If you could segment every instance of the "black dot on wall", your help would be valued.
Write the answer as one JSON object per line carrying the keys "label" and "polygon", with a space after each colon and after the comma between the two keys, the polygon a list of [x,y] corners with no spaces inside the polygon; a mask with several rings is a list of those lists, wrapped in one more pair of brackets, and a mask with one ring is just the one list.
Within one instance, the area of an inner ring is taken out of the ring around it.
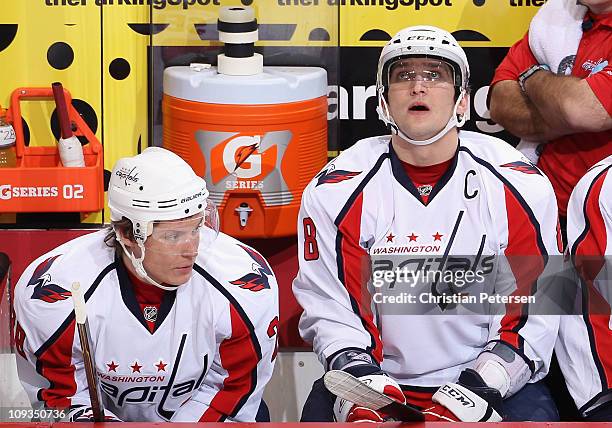
{"label": "black dot on wall", "polygon": [[311,41],[328,41],[330,40],[330,36],[326,29],[322,28],[314,28],[309,34],[308,39]]}
{"label": "black dot on wall", "polygon": [[[60,137],[60,129],[58,117],[57,113],[57,109],[54,109],[51,115],[50,120],[50,126],[52,133],[57,141]],[[75,130],[76,125],[72,122],[72,130],[75,131],[76,129]]]}
{"label": "black dot on wall", "polygon": [[477,31],[471,30],[458,30],[451,33],[457,41],[490,41],[490,39],[485,35]]}
{"label": "black dot on wall", "polygon": [[474,5],[477,6],[483,6],[485,4],[486,0],[473,0]]}
{"label": "black dot on wall", "polygon": [[77,111],[84,120],[89,127],[93,133],[96,133],[98,125],[98,119],[94,109],[86,102],[82,100],[78,99],[73,99],[72,104]]}
{"label": "black dot on wall", "polygon": [[0,24],[0,52],[7,48],[13,41],[17,33],[18,28],[18,24]]}
{"label": "black dot on wall", "polygon": [[241,2],[244,6],[248,6],[252,4],[253,2],[253,0],[241,0]]}
{"label": "black dot on wall", "polygon": [[[98,119],[95,110],[86,102],[82,100],[78,99],[73,99],[72,104],[77,111],[94,134],[96,133],[98,126]],[[88,142],[84,136],[79,136],[78,138],[82,144],[86,144]]]}
{"label": "black dot on wall", "polygon": [[128,23],[129,28],[133,31],[139,34],[144,35],[152,35],[157,34],[165,30],[170,24],[156,24],[152,23],[150,24],[132,23]]}
{"label": "black dot on wall", "polygon": [[29,146],[30,138],[30,132],[29,127],[26,121],[22,117],[22,125],[24,140],[24,144],[25,146]]}
{"label": "black dot on wall", "polygon": [[122,80],[128,77],[130,73],[131,69],[130,65],[126,59],[120,58],[116,58],[110,63],[109,68],[109,72],[112,77],[117,80]]}
{"label": "black dot on wall", "polygon": [[[85,101],[78,99],[72,99],[72,105],[77,111],[94,134],[96,133],[98,125],[98,119],[94,109]],[[50,127],[52,132],[56,139],[60,139],[60,128],[56,110],[54,110],[51,115],[50,122]],[[88,140],[83,136],[76,136],[82,144],[87,144]],[[74,129],[74,122],[73,127]]]}
{"label": "black dot on wall", "polygon": [[384,31],[379,29],[371,29],[363,34],[360,38],[360,41],[387,41],[391,39],[390,35]]}
{"label": "black dot on wall", "polygon": [[74,59],[74,53],[71,47],[67,44],[63,42],[56,42],[50,46],[47,52],[47,61],[52,67],[56,69],[61,70],[68,68],[72,63]]}
{"label": "black dot on wall", "polygon": [[104,169],[103,175],[104,185],[104,191],[107,192],[109,187],[109,184],[111,176],[111,171]]}

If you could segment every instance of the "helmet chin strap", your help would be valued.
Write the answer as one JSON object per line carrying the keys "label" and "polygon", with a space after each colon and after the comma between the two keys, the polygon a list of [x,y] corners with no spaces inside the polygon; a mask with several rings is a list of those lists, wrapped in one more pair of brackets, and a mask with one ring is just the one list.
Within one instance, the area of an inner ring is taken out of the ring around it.
{"label": "helmet chin strap", "polygon": [[454,127],[460,127],[464,125],[467,119],[466,114],[463,114],[460,120],[457,120],[457,109],[466,92],[463,87],[454,106],[453,112],[446,125],[443,129],[433,136],[425,140],[416,140],[409,137],[402,131],[391,116],[384,96],[379,93],[379,106],[377,106],[377,111],[381,120],[391,128],[392,134],[400,136],[403,139],[412,144],[422,146],[431,144],[440,139]]}
{"label": "helmet chin strap", "polygon": [[[140,278],[149,283],[161,289],[168,291],[174,291],[180,286],[173,286],[171,287],[162,285],[156,281],[151,278],[146,271],[143,264],[144,259],[145,255],[145,249],[143,243],[139,241],[136,241],[141,251],[141,256],[137,259],[132,252],[128,251],[122,240],[123,239],[118,239],[120,244],[123,249],[125,253],[129,258],[131,263],[134,268],[136,273]],[[119,236],[116,230],[115,231],[116,236]]]}

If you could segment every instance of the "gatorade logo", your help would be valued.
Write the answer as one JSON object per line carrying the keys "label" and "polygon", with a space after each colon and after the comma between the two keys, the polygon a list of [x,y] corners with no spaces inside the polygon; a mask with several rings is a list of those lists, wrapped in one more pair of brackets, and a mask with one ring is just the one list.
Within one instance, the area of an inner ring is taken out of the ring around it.
{"label": "gatorade logo", "polygon": [[[14,187],[10,185],[0,185],[0,200],[8,200],[14,198],[54,198],[58,196],[60,190],[55,186],[38,186]],[[71,185],[64,185],[64,193],[63,197],[66,199],[70,199],[74,198],[74,192]],[[83,186],[79,185],[74,185],[79,187],[79,195],[82,195]],[[73,196],[68,198],[65,193],[69,193]],[[68,191],[65,189],[69,187]]]}
{"label": "gatorade logo", "polygon": [[281,164],[287,148],[292,138],[292,132],[288,130],[266,132],[262,135],[246,135],[242,133],[207,131],[196,131],[196,140],[206,161],[205,177],[210,186],[211,197],[216,203],[220,203],[222,196],[227,190],[244,189],[260,190],[264,199],[269,205],[288,203],[292,197],[281,171]]}
{"label": "gatorade logo", "polygon": [[223,163],[227,171],[239,178],[246,179],[252,179],[262,174],[262,154],[258,152],[262,141],[260,136],[240,136],[230,140],[225,146],[223,153]]}
{"label": "gatorade logo", "polygon": [[[258,135],[253,136],[249,136],[237,134],[213,148],[211,152],[212,183],[217,184],[222,180],[230,176],[232,183],[225,187],[230,188],[243,187],[234,182],[242,180],[261,181],[276,167],[277,149],[276,144],[262,149],[262,137]],[[221,164],[224,168],[218,168]]]}

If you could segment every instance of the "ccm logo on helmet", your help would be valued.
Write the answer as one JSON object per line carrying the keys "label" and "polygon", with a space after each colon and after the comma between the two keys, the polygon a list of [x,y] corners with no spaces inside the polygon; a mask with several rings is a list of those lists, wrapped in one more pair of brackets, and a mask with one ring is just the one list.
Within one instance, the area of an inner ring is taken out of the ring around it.
{"label": "ccm logo on helmet", "polygon": [[421,35],[417,35],[415,36],[411,36],[407,37],[407,40],[430,40],[432,41],[437,40],[434,37]]}

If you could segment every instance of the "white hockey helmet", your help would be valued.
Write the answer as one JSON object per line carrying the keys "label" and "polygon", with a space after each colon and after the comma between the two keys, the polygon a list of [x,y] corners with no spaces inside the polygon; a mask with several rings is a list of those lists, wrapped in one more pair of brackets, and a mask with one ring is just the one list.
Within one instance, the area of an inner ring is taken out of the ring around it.
{"label": "white hockey helmet", "polygon": [[112,221],[120,221],[125,217],[131,221],[134,238],[141,250],[141,256],[137,257],[125,247],[123,239],[117,239],[131,261],[139,276],[162,289],[171,290],[176,288],[162,286],[149,277],[143,265],[145,251],[144,243],[153,232],[154,222],[185,219],[202,213],[207,244],[211,243],[218,233],[218,218],[216,208],[208,198],[209,193],[204,179],[198,176],[183,159],[171,151],[158,147],[149,147],[140,154],[132,157],[121,158],[116,162],[111,175],[108,192],[108,203]]}
{"label": "white hockey helmet", "polygon": [[125,217],[132,221],[135,240],[144,242],[152,231],[152,222],[157,221],[182,219],[204,211],[209,193],[204,179],[196,175],[192,168],[181,158],[171,151],[158,147],[149,147],[136,156],[119,159],[114,166],[110,180],[108,192],[108,202],[112,221],[118,221]]}
{"label": "white hockey helmet", "polygon": [[[458,121],[456,111],[461,99],[467,95],[470,71],[466,54],[456,40],[448,31],[432,26],[412,26],[399,31],[383,48],[379,59],[377,71],[377,81],[378,109],[379,117],[392,131],[413,144],[422,145],[430,144],[438,139],[454,126],[460,127],[465,123],[466,117],[465,113]],[[413,140],[403,133],[390,115],[386,97],[389,85],[389,71],[394,63],[408,57],[421,57],[436,58],[443,61],[451,66],[454,72],[454,83],[456,90],[457,98],[453,114],[445,128],[433,137],[427,140]]]}

